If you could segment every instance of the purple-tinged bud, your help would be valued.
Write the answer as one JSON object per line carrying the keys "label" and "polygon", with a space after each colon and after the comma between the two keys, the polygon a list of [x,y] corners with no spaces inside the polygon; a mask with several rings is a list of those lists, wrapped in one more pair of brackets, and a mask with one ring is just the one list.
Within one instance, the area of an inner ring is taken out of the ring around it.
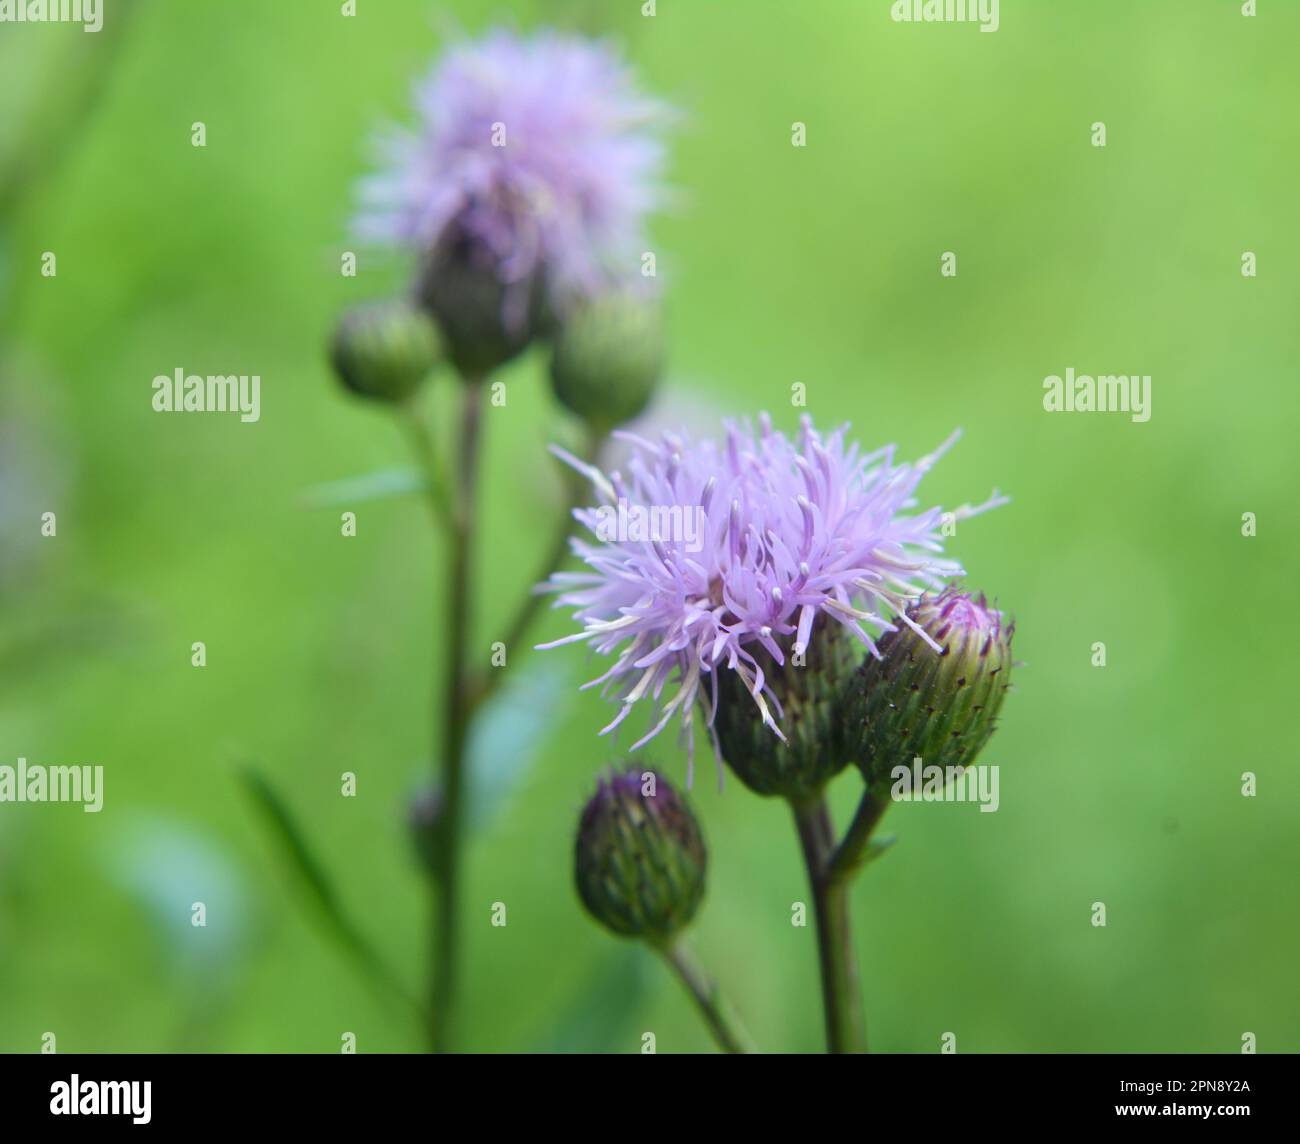
{"label": "purple-tinged bud", "polygon": [[428,316],[403,299],[359,305],[344,314],[337,325],[331,350],[331,364],[347,389],[360,396],[381,401],[399,402],[408,400],[442,357],[442,345],[438,330]]}
{"label": "purple-tinged bud", "polygon": [[[714,726],[723,759],[746,786],[760,795],[779,796],[799,801],[817,793],[852,760],[852,752],[845,734],[855,672],[862,657],[862,645],[842,624],[824,621],[815,627],[808,647],[801,658],[788,643],[783,648],[784,663],[779,665],[770,653],[759,648],[754,656],[762,670],[767,692],[761,709],[750,691],[757,677],[730,670],[717,672],[718,705]],[[764,722],[761,712],[767,709],[774,723]]]}
{"label": "purple-tinged bud", "polygon": [[579,896],[594,918],[616,934],[642,938],[655,944],[666,944],[692,920],[704,893],[707,856],[699,825],[683,797],[656,771],[631,769],[600,778],[597,789],[581,815],[575,850],[575,875]]}
{"label": "purple-tinged bud", "polygon": [[433,315],[446,340],[451,361],[466,379],[480,379],[521,352],[550,325],[544,271],[540,266],[530,276],[515,278],[508,273],[502,255],[464,225],[453,223],[423,264],[416,287],[419,302]]}
{"label": "purple-tinged bud", "polygon": [[937,596],[924,596],[897,619],[897,629],[879,640],[880,658],[866,658],[854,684],[853,734],[857,740],[856,758],[869,785],[884,781],[895,766],[909,766],[919,756],[926,767],[970,767],[995,728],[996,718],[1010,683],[1013,623],[1006,623],[1000,612],[989,607],[982,595],[977,598],[949,588]]}

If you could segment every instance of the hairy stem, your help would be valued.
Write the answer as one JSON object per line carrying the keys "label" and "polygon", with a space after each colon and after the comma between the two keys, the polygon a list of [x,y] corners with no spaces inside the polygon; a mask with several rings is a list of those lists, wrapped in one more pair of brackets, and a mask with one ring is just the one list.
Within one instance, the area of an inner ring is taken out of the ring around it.
{"label": "hairy stem", "polygon": [[819,794],[807,800],[791,803],[807,869],[816,920],[820,969],[828,1051],[834,1053],[866,1052],[866,1038],[856,963],[853,951],[849,917],[848,881],[832,875],[830,866],[834,853],[833,827],[824,794]]}
{"label": "hairy stem", "polygon": [[458,930],[461,864],[465,754],[469,720],[467,694],[471,561],[475,516],[474,512],[483,394],[480,380],[467,377],[463,391],[463,407],[458,439],[459,455],[452,494],[447,553],[448,563],[444,624],[437,650],[448,659],[448,671],[441,703],[442,748],[441,753],[442,802],[434,843],[435,900],[431,992],[431,1043],[435,1052],[447,1052],[455,1042],[454,1012],[459,965]]}
{"label": "hairy stem", "polygon": [[749,1053],[755,1050],[744,1028],[716,985],[706,974],[689,948],[681,941],[658,948],[691,994],[714,1039],[723,1051],[729,1053]]}

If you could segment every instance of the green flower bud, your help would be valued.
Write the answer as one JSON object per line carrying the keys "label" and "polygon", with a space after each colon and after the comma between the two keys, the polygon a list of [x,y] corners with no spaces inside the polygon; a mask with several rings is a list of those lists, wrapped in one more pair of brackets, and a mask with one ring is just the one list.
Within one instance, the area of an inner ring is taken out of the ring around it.
{"label": "green flower bud", "polygon": [[584,420],[603,430],[631,420],[647,406],[663,371],[663,337],[661,317],[657,305],[627,292],[593,300],[575,310],[564,322],[555,338],[550,374],[555,395],[562,405]]}
{"label": "green flower bud", "polygon": [[347,312],[338,323],[331,350],[333,367],[345,386],[355,394],[377,400],[400,402],[409,398],[438,363],[443,350],[438,330],[426,315],[404,300],[391,300],[359,306]]}
{"label": "green flower bud", "polygon": [[480,379],[523,351],[547,326],[547,306],[542,272],[514,282],[504,274],[499,256],[458,227],[453,227],[423,264],[416,288],[419,303],[436,319],[446,341],[450,359],[464,378]]}
{"label": "green flower bud", "polygon": [[583,903],[595,919],[618,935],[639,937],[657,944],[667,943],[691,921],[703,897],[707,856],[699,825],[685,800],[660,773],[632,769],[601,779],[580,820],[575,850],[576,886]]}
{"label": "green flower bud", "polygon": [[887,781],[892,767],[909,765],[918,756],[926,767],[970,767],[990,736],[1010,680],[1013,624],[1004,623],[1002,615],[984,601],[949,588],[939,595],[924,597],[908,609],[906,616],[943,650],[938,651],[917,632],[902,622],[879,641],[880,658],[867,657],[856,678],[852,722],[857,760],[869,785]]}
{"label": "green flower bud", "polygon": [[745,785],[758,794],[801,801],[814,794],[847,765],[852,756],[845,734],[851,683],[862,656],[862,645],[837,622],[825,620],[816,625],[802,661],[787,648],[784,664],[778,665],[768,653],[759,650],[755,654],[771,692],[764,698],[785,740],[761,720],[759,707],[739,671],[723,670],[717,673],[718,704],[714,726],[723,758]]}

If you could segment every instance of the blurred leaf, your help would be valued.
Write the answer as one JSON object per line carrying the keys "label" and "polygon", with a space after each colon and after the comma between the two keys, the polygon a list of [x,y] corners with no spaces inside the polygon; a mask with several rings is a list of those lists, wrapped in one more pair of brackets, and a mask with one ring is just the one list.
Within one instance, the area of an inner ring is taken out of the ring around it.
{"label": "blurred leaf", "polygon": [[10,24],[0,25],[0,72],[7,80],[5,95],[6,113],[0,121],[0,216],[8,213],[12,206],[41,176],[55,169],[90,124],[100,103],[135,2],[119,3],[102,29],[91,36],[39,37]]}
{"label": "blurred leaf", "polygon": [[251,768],[244,768],[242,772],[243,781],[278,838],[290,866],[303,882],[316,904],[331,922],[346,929],[348,925],[339,906],[336,892],[323,868],[316,859],[286,804],[261,774]]}
{"label": "blurred leaf", "polygon": [[854,878],[867,866],[887,851],[897,841],[897,835],[890,834],[869,840],[859,853],[851,860],[842,859],[838,853],[834,856],[839,860],[832,864],[838,877]]}
{"label": "blurred leaf", "polygon": [[546,747],[548,729],[560,721],[573,691],[566,673],[531,663],[518,678],[508,680],[480,711],[472,727],[468,746],[469,820],[474,829],[484,828],[504,807],[510,796],[520,786]]}
{"label": "blurred leaf", "polygon": [[[243,953],[248,902],[244,880],[222,848],[192,824],[156,816],[134,817],[123,834],[112,838],[104,861],[114,880],[141,903],[156,921],[173,954],[169,962],[210,982],[218,965],[226,965]],[[191,924],[192,903],[203,901],[210,924],[201,929]]]}
{"label": "blurred leaf", "polygon": [[861,860],[860,865],[864,867],[886,852],[897,840],[897,836],[892,834],[871,839]]}
{"label": "blurred leaf", "polygon": [[577,995],[557,1016],[550,1031],[534,1048],[541,1052],[588,1052],[615,1048],[626,1037],[629,1052],[636,1046],[627,1033],[636,1012],[641,1008],[649,989],[649,976],[655,967],[653,957],[639,944],[625,943],[613,949],[592,973],[586,975]]}
{"label": "blurred leaf", "polygon": [[371,982],[393,999],[400,1001],[419,1015],[421,1007],[370,942],[346,914],[334,885],[315,855],[287,805],[261,774],[251,767],[246,767],[240,772],[245,785],[281,845],[283,855],[314,903],[326,927]]}
{"label": "blurred leaf", "polygon": [[427,483],[422,473],[414,468],[406,467],[382,470],[373,473],[313,486],[303,494],[304,503],[311,508],[323,508],[345,506],[392,497],[424,493]]}
{"label": "blurred leaf", "polygon": [[[197,824],[163,815],[143,814],[131,816],[124,830],[109,836],[102,863],[116,882],[148,911],[166,948],[162,964],[177,975],[179,987],[168,1044],[175,1051],[202,1050],[231,1011],[232,998],[237,995],[247,951],[248,886],[245,878],[219,841],[208,836]],[[203,902],[206,923],[200,927],[191,922],[194,903]]]}

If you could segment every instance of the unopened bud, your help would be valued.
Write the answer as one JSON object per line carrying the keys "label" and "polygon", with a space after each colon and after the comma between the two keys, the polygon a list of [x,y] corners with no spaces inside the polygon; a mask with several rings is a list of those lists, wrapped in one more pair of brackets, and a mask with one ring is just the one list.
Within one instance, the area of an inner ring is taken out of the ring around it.
{"label": "unopened bud", "polygon": [[506,271],[503,257],[473,232],[468,223],[454,222],[422,267],[417,285],[418,301],[434,316],[447,344],[449,356],[463,377],[479,379],[522,352],[541,331],[547,310],[543,273],[539,270],[523,278],[512,278]]}
{"label": "unopened bud", "polygon": [[596,919],[618,935],[641,937],[655,943],[666,943],[691,921],[703,896],[707,856],[699,825],[683,797],[658,772],[633,769],[603,777],[581,816],[575,850],[576,887],[585,906]]}
{"label": "unopened bud", "polygon": [[853,723],[857,760],[869,785],[884,779],[895,766],[908,766],[919,756],[927,767],[970,767],[990,736],[1010,681],[1013,625],[984,600],[949,588],[937,596],[926,596],[908,608],[906,617],[929,637],[929,641],[899,617],[896,629],[879,640],[880,658],[867,657],[855,679]]}
{"label": "unopened bud", "polygon": [[400,402],[410,397],[438,363],[442,350],[438,329],[426,314],[404,300],[390,300],[359,306],[347,312],[338,323],[331,351],[332,365],[345,386],[356,395],[378,400]]}
{"label": "unopened bud", "polygon": [[663,371],[663,332],[657,303],[628,293],[620,293],[586,302],[567,316],[556,336],[550,370],[554,393],[562,405],[587,422],[604,430],[631,420],[647,406]]}

